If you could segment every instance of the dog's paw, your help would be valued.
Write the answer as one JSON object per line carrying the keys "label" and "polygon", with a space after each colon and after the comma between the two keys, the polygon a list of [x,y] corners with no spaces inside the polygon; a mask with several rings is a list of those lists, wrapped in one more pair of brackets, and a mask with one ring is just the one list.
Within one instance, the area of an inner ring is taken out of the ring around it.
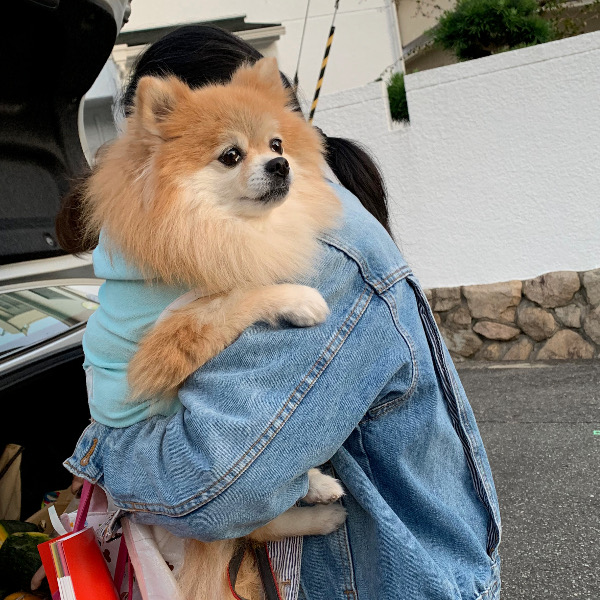
{"label": "dog's paw", "polygon": [[324,474],[318,469],[310,469],[308,473],[309,479],[309,491],[303,499],[306,503],[317,504],[330,504],[336,501],[344,495],[344,491],[339,481],[329,476]]}
{"label": "dog's paw", "polygon": [[310,507],[312,521],[308,535],[326,535],[335,531],[341,527],[345,521],[347,516],[346,510],[340,504],[334,504],[330,505],[321,505]]}
{"label": "dog's paw", "polygon": [[310,327],[324,322],[329,314],[329,308],[326,302],[321,295],[316,289],[305,286],[293,286],[294,291],[287,303],[280,306],[278,312],[280,317],[299,327]]}

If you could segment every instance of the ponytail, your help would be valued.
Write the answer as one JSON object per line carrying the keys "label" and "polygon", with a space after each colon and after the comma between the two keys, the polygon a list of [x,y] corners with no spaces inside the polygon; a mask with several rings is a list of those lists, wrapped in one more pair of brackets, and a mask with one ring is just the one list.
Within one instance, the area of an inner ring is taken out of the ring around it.
{"label": "ponytail", "polygon": [[387,199],[387,192],[382,175],[378,167],[367,151],[357,143],[344,138],[330,137],[324,136],[326,144],[326,160],[329,166],[338,179],[342,186],[355,195],[366,209],[376,218],[391,236]]}

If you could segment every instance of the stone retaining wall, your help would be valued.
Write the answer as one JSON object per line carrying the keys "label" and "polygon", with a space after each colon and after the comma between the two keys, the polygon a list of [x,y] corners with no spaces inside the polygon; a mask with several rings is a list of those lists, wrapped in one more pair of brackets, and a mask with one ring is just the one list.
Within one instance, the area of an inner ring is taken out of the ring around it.
{"label": "stone retaining wall", "polygon": [[591,359],[600,357],[600,269],[584,272],[564,271],[548,273],[531,280],[425,290],[439,327],[451,353],[455,359],[532,361],[558,359]]}

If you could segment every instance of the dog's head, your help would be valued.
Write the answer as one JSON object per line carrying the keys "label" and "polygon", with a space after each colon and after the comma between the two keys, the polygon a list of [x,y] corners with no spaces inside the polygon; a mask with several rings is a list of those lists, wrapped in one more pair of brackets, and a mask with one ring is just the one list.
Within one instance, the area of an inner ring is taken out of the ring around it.
{"label": "dog's head", "polygon": [[[231,287],[236,280],[261,284],[287,275],[282,266],[286,260],[290,272],[301,270],[300,263],[306,262],[306,252],[314,250],[314,239],[319,230],[330,226],[338,205],[337,200],[322,178],[323,152],[321,136],[291,106],[289,91],[283,86],[275,59],[264,58],[251,66],[242,66],[226,85],[211,85],[193,90],[174,77],[144,77],[139,81],[132,115],[128,118],[126,132],[101,158],[90,188],[92,204],[98,207],[96,221],[138,265],[149,268],[163,278],[204,284],[212,289]],[[154,248],[148,251],[141,236],[142,230]],[[294,248],[294,239],[309,250]],[[257,280],[259,271],[266,275],[264,281]],[[262,264],[256,257],[263,253]]]}
{"label": "dog's head", "polygon": [[180,200],[198,208],[221,210],[240,217],[261,217],[284,202],[293,185],[296,171],[315,167],[321,159],[321,144],[319,136],[306,126],[299,114],[289,109],[290,97],[282,84],[275,59],[265,58],[253,65],[243,67],[234,74],[229,84],[209,86],[194,91],[173,77],[165,79],[146,77],[140,80],[136,94],[134,117],[138,132],[150,149],[155,172],[154,188],[175,183],[185,194]]}

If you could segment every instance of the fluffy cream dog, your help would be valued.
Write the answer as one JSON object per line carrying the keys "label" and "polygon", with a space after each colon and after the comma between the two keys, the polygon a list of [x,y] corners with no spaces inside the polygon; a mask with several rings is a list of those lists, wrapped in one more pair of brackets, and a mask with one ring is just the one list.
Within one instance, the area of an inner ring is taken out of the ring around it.
{"label": "fluffy cream dog", "polygon": [[[127,119],[126,132],[103,152],[88,184],[85,208],[88,233],[95,235],[102,229],[130,263],[134,263],[147,278],[203,290],[202,297],[160,319],[142,340],[127,372],[133,399],[173,395],[187,376],[231,343],[251,324],[260,321],[276,324],[281,318],[297,326],[313,326],[326,320],[328,307],[317,290],[292,283],[296,277],[309,271],[318,249],[317,234],[333,226],[340,211],[339,201],[322,177],[323,151],[320,136],[289,105],[290,98],[281,81],[275,59],[262,59],[254,65],[240,68],[227,85],[211,85],[193,91],[174,77],[162,78],[145,77],[139,81],[133,114]],[[337,529],[346,517],[341,505],[328,505],[344,493],[337,481],[313,469],[309,474],[310,489],[306,500],[324,506],[294,507],[248,537],[261,541],[296,535],[323,534]],[[230,597],[225,571],[237,541],[205,543],[189,541],[180,580],[183,598],[211,600]],[[256,578],[248,567],[238,581],[246,598],[256,597]]]}

